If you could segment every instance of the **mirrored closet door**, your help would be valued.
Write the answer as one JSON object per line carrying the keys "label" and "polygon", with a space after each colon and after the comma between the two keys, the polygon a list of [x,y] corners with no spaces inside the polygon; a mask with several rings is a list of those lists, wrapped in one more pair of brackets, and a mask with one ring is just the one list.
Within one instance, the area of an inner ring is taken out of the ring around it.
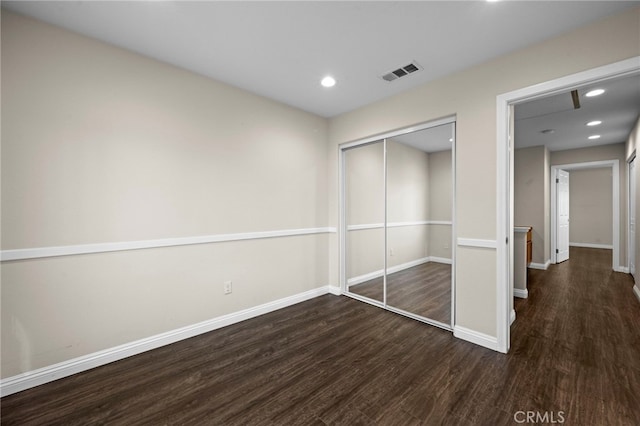
{"label": "mirrored closet door", "polygon": [[355,147],[344,151],[346,242],[346,282],[348,291],[354,294],[384,304],[385,239],[385,189],[384,140]]}
{"label": "mirrored closet door", "polygon": [[343,149],[343,169],[345,229],[345,247],[343,261],[345,265],[347,295],[369,302],[401,314],[450,330],[453,323],[453,269],[454,153],[455,123],[449,122],[411,132],[403,132],[376,142]]}

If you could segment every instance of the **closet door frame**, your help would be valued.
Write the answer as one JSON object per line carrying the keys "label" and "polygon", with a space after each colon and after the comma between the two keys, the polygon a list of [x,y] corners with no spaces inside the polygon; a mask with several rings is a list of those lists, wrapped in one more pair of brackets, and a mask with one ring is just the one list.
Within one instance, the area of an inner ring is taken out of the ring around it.
{"label": "closet door frame", "polygon": [[387,215],[386,195],[387,189],[387,178],[386,174],[387,170],[386,157],[386,138],[374,138],[373,140],[367,139],[355,144],[347,144],[340,147],[340,237],[340,265],[341,293],[353,298],[382,308],[386,308],[386,282],[387,258],[383,255],[383,293],[381,301],[350,292],[348,287],[347,266],[347,240],[348,226],[346,200],[347,193],[346,182],[346,157],[345,153],[351,150],[370,145],[382,143],[383,156],[382,160],[383,197],[381,201],[383,204],[383,229],[384,235],[383,246],[384,254],[387,250],[387,235],[386,231]]}
{"label": "closet door frame", "polygon": [[[340,288],[342,294],[355,299],[414,319],[437,327],[452,331],[455,323],[455,281],[456,247],[455,243],[456,227],[456,170],[455,166],[456,150],[456,116],[452,115],[441,119],[426,122],[405,128],[368,137],[339,145],[339,258]],[[453,124],[452,163],[452,220],[451,245],[452,255],[451,290],[451,324],[446,324],[386,305],[387,254],[387,160],[386,139],[447,124]],[[346,182],[346,159],[345,152],[351,149],[382,141],[384,157],[383,161],[384,195],[384,246],[383,301],[379,302],[350,292],[347,283],[347,251]]]}

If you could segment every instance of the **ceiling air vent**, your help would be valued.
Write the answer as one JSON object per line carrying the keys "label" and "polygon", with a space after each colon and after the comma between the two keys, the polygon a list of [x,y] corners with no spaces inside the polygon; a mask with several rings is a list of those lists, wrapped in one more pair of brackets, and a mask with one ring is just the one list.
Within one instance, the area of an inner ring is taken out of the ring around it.
{"label": "ceiling air vent", "polygon": [[389,82],[393,81],[410,74],[418,71],[422,69],[415,61],[409,64],[387,73],[381,76],[382,79]]}

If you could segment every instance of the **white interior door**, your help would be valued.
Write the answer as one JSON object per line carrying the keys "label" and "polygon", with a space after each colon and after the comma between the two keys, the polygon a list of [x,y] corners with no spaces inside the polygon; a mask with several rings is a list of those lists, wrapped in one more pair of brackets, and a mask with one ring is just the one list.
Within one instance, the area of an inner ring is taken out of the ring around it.
{"label": "white interior door", "polygon": [[557,187],[556,195],[557,193],[557,254],[556,258],[558,263],[565,261],[569,259],[569,172],[562,170],[558,170],[556,183]]}
{"label": "white interior door", "polygon": [[635,241],[636,201],[636,168],[635,157],[629,164],[629,237],[629,271],[635,279]]}

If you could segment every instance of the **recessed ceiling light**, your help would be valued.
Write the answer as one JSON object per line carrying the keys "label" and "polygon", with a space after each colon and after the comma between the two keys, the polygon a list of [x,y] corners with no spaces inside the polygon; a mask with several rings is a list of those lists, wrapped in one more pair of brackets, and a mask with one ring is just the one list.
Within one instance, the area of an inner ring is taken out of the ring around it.
{"label": "recessed ceiling light", "polygon": [[602,136],[598,135],[592,135],[587,138],[591,140],[599,139]]}
{"label": "recessed ceiling light", "polygon": [[329,76],[325,76],[321,81],[321,85],[324,87],[332,87],[336,84],[336,80],[333,77]]}
{"label": "recessed ceiling light", "polygon": [[453,142],[453,138],[451,138],[450,137],[449,142]]}
{"label": "recessed ceiling light", "polygon": [[606,91],[603,89],[595,89],[588,92],[587,92],[585,96],[590,97],[598,96],[604,93]]}
{"label": "recessed ceiling light", "polygon": [[599,120],[593,120],[595,121],[591,121],[585,124],[588,126],[596,126],[601,124],[603,122]]}

